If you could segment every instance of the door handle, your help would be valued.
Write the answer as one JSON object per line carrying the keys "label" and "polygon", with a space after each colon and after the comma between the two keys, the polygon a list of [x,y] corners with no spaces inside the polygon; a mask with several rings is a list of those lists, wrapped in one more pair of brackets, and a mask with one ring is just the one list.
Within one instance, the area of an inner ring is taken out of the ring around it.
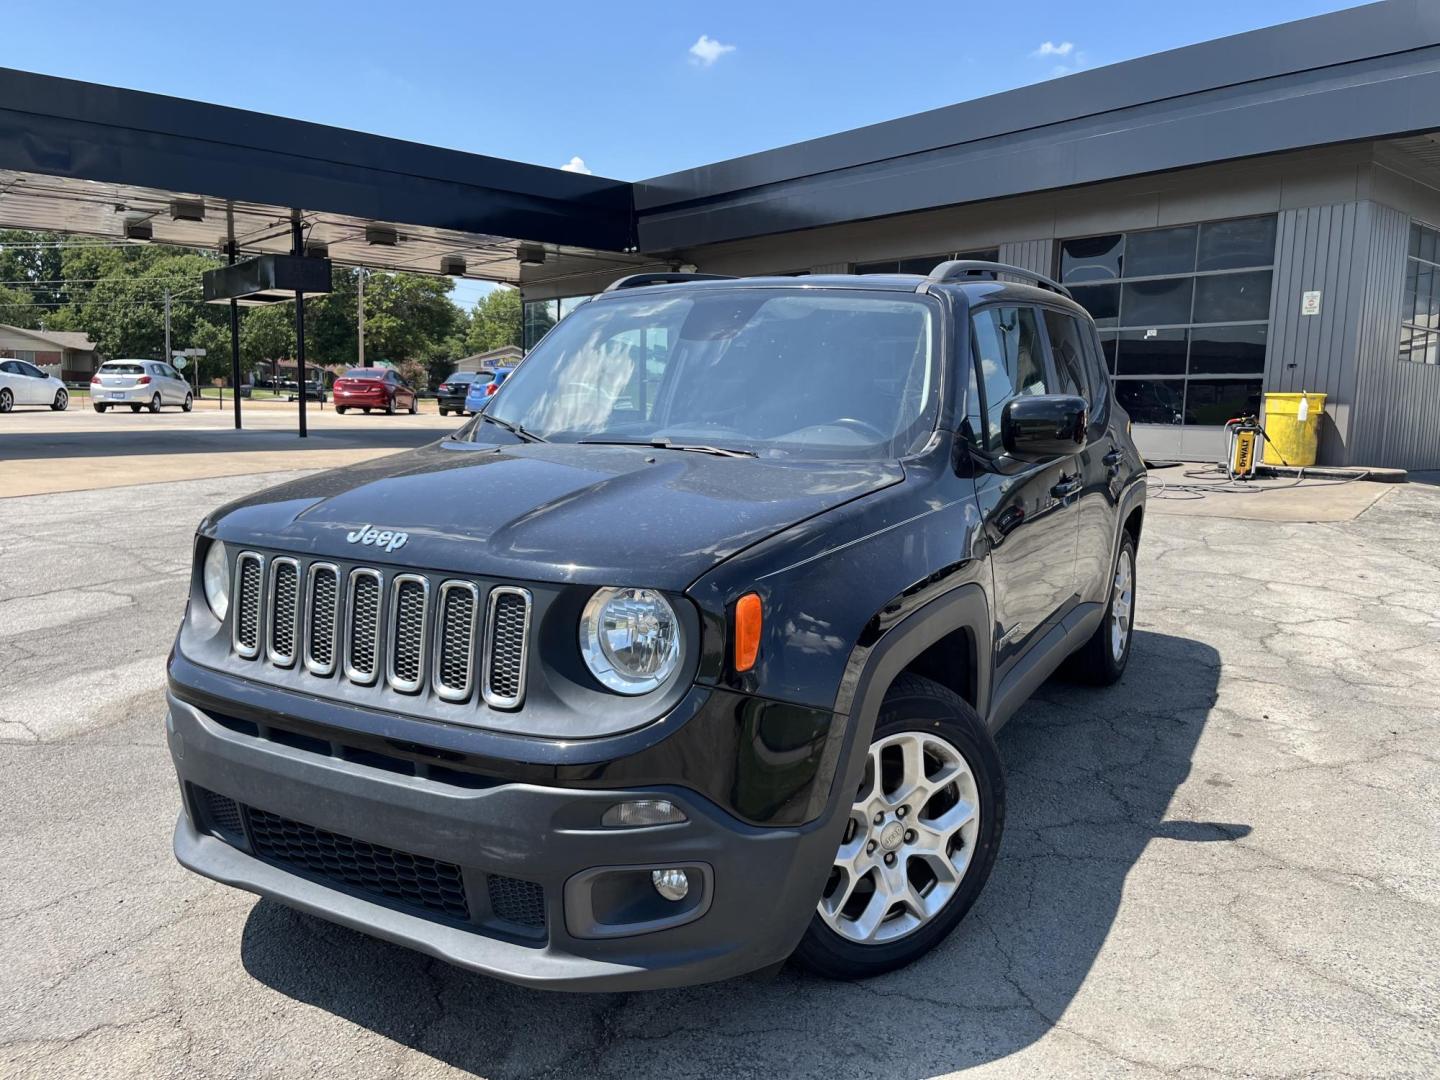
{"label": "door handle", "polygon": [[1114,469],[1118,468],[1124,461],[1124,454],[1121,449],[1116,448],[1105,454],[1102,459],[1102,462],[1107,468]]}
{"label": "door handle", "polygon": [[1052,487],[1050,493],[1053,497],[1062,501],[1079,492],[1082,486],[1082,481],[1079,475],[1073,475],[1062,478],[1056,485]]}

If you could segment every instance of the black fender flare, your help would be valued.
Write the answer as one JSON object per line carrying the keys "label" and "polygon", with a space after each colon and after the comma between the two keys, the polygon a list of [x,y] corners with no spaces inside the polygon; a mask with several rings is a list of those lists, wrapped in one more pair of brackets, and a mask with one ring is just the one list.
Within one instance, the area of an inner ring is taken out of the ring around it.
{"label": "black fender flare", "polygon": [[[971,581],[925,603],[893,625],[872,644],[855,646],[836,700],[835,712],[849,717],[847,747],[835,777],[843,783],[840,791],[853,791],[860,782],[865,756],[884,695],[895,678],[929,647],[956,630],[967,630],[974,647],[975,711],[988,723],[992,675],[992,626],[989,600],[980,584]],[[883,612],[874,617],[883,623]]]}

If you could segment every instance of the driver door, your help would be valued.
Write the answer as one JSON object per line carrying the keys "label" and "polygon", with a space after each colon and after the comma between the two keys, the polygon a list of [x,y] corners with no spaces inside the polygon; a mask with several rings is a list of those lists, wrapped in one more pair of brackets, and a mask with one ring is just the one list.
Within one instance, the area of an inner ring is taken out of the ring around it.
{"label": "driver door", "polygon": [[990,549],[993,577],[994,661],[997,683],[1027,650],[1046,635],[1075,606],[1076,588],[1078,465],[1074,454],[1038,461],[1016,459],[1005,452],[1000,428],[1005,404],[1016,397],[1057,393],[1057,381],[1046,351],[1036,308],[1012,304],[979,308],[972,313],[971,350],[978,377],[979,401],[970,403],[968,425],[982,443],[984,468],[976,475],[976,495]]}

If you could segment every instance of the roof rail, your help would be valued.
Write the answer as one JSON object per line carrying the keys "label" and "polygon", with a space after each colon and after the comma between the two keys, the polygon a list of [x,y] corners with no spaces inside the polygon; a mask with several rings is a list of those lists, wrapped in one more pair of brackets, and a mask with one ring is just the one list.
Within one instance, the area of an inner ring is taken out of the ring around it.
{"label": "roof rail", "polygon": [[921,289],[934,284],[948,283],[974,278],[998,280],[999,275],[1005,274],[1053,291],[1069,299],[1073,299],[1069,290],[1049,277],[1034,271],[1002,263],[976,260],[951,260],[939,264],[931,271]]}
{"label": "roof rail", "polygon": [[733,275],[673,272],[651,272],[629,275],[618,279],[606,287],[603,291],[608,293],[617,290],[661,284],[679,283],[693,281],[716,280],[734,280]]}

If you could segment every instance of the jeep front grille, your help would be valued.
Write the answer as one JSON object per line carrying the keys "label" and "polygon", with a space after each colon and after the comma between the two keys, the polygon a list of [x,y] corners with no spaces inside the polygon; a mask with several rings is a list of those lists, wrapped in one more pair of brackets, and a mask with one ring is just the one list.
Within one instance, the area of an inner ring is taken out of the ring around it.
{"label": "jeep front grille", "polygon": [[479,698],[493,708],[516,709],[523,703],[533,600],[527,589],[413,572],[392,573],[378,568],[243,551],[235,557],[232,644],[235,654],[246,661],[258,658],[321,679],[341,678],[349,683],[413,695],[429,692],[445,703],[464,703]]}
{"label": "jeep front grille", "polygon": [[233,622],[233,644],[236,651],[243,658],[252,659],[258,656],[260,649],[260,636],[263,582],[263,557],[256,553],[247,551],[239,554],[236,565]]}
{"label": "jeep front grille", "polygon": [[298,579],[298,564],[294,558],[282,557],[271,560],[270,591],[267,606],[269,617],[269,636],[267,651],[272,662],[286,667],[293,665],[295,659],[300,597]]}
{"label": "jeep front grille", "polygon": [[345,659],[345,674],[351,681],[365,685],[373,683],[377,677],[380,645],[382,597],[382,580],[379,571],[367,569],[356,569],[351,572],[347,602],[347,635]]}
{"label": "jeep front grille", "polygon": [[482,692],[486,703],[496,708],[516,708],[523,700],[531,601],[531,595],[527,590],[506,586],[499,586],[491,590],[486,630],[486,646]]}

